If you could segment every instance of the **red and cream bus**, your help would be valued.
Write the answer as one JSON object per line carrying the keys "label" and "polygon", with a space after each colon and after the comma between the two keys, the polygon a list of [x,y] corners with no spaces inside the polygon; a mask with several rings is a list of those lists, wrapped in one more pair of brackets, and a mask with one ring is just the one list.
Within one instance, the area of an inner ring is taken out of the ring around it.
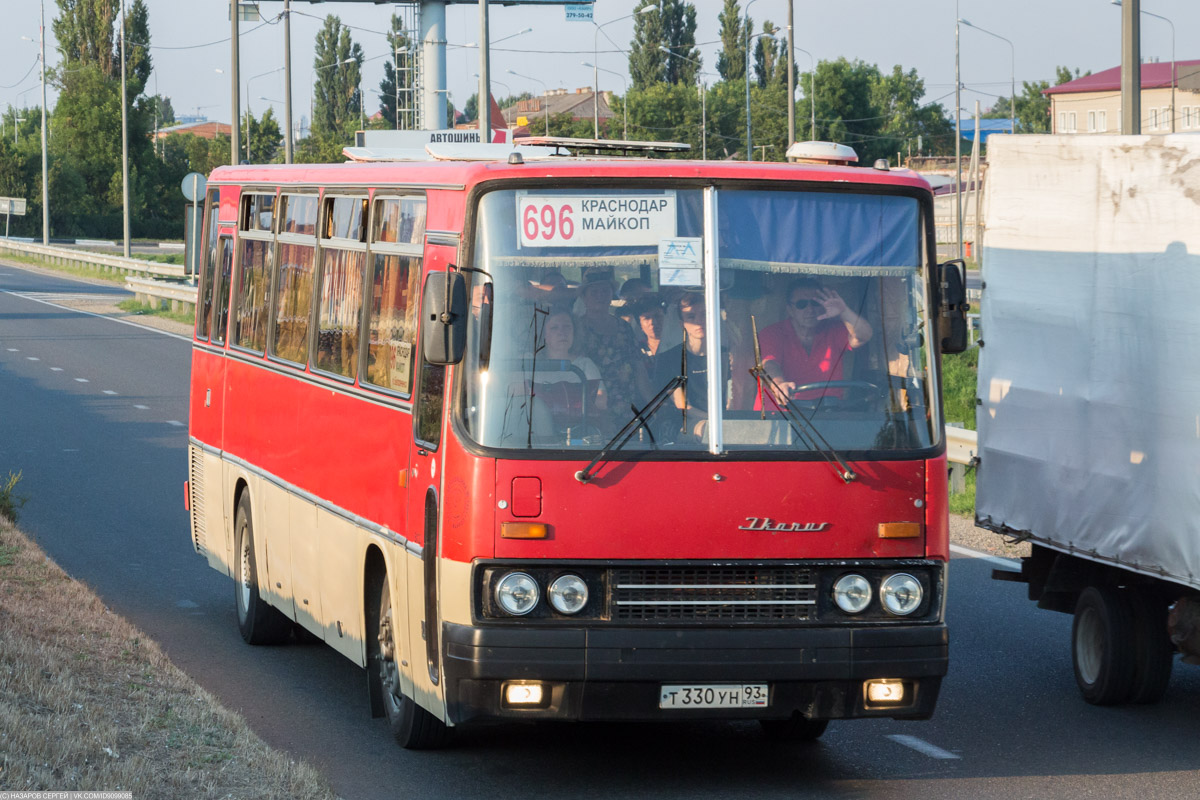
{"label": "red and cream bus", "polygon": [[281,642],[301,627],[370,672],[370,705],[405,747],[435,747],[452,727],[478,720],[631,720],[758,719],[769,736],[814,738],[832,718],[929,718],[946,668],[947,473],[940,398],[940,353],[965,346],[960,265],[936,263],[930,186],[909,170],[841,166],[548,156],[551,151],[487,145],[436,160],[218,168],[209,182],[192,367],[188,499],[194,548],[234,580],[240,634],[251,644]]}

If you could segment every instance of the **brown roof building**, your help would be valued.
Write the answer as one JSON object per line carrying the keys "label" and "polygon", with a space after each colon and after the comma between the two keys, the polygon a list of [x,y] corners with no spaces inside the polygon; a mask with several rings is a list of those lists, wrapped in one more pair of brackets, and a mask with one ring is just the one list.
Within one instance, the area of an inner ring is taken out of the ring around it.
{"label": "brown roof building", "polygon": [[[589,120],[594,118],[593,92],[591,87],[583,87],[571,92],[565,89],[551,89],[540,96],[519,101],[515,104],[502,110],[506,123],[511,127],[518,126],[518,118],[525,117],[527,127],[534,132],[541,132],[544,118],[569,113],[573,120]],[[601,122],[615,116],[610,105],[612,93],[608,91],[601,91],[596,99],[598,103],[598,117]]]}
{"label": "brown roof building", "polygon": [[[1141,68],[1141,131],[1145,134],[1200,131],[1200,60],[1142,63]],[[1121,104],[1120,65],[1052,87],[1042,92],[1051,99],[1051,130],[1057,134],[1116,134],[1121,132]],[[1172,96],[1172,66],[1174,70],[1174,100]]]}
{"label": "brown roof building", "polygon": [[213,139],[219,134],[231,136],[231,128],[229,124],[209,121],[187,123],[159,129],[156,134],[156,139],[161,139],[174,134],[191,134],[206,139]]}

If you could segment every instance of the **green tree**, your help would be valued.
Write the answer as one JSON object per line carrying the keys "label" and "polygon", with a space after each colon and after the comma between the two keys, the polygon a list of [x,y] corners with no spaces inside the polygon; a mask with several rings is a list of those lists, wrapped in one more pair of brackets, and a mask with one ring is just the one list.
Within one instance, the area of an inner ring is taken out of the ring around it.
{"label": "green tree", "polygon": [[863,158],[863,163],[873,163],[874,158],[893,156],[896,152],[905,153],[917,147],[918,137],[922,143],[944,141],[947,136],[953,137],[953,126],[941,104],[922,105],[921,100],[925,93],[924,82],[913,68],[906,72],[897,64],[889,75],[880,75],[873,90],[872,103],[877,113],[882,117],[877,139],[863,146],[871,162]]}
{"label": "green tree", "polygon": [[738,0],[724,0],[723,9],[719,14],[721,49],[718,55],[716,67],[718,74],[722,80],[734,82],[744,80],[746,63],[746,27],[742,20]]}
{"label": "green tree", "polygon": [[402,31],[403,22],[399,15],[393,14],[391,18],[391,29],[387,35],[388,45],[392,58],[384,61],[384,76],[380,83],[380,110],[389,128],[412,128],[415,110],[401,115],[400,126],[397,125],[396,115],[397,97],[399,96],[401,108],[411,109],[415,99],[411,94],[413,86],[413,72],[412,68],[416,54],[415,45]]}
{"label": "green tree", "polygon": [[664,45],[671,53],[666,62],[665,81],[674,84],[694,85],[702,63],[700,51],[695,45],[696,17],[696,10],[693,4],[684,0],[661,0],[660,11],[663,20],[665,37]]}
{"label": "green tree", "polygon": [[251,114],[249,121],[248,145],[250,149],[250,163],[255,164],[271,163],[277,161],[279,156],[283,138],[283,133],[280,126],[273,113],[273,109],[269,108],[257,119]]}
{"label": "green tree", "polygon": [[640,13],[645,4],[639,1],[639,7],[635,9],[634,24],[634,34],[628,58],[632,89],[643,89],[651,85],[666,80],[666,66],[667,56],[660,48],[668,46],[663,10],[660,5],[655,11]]}
{"label": "green tree", "polygon": [[[760,88],[765,88],[771,81],[776,80],[780,77],[780,62],[787,52],[771,37],[779,30],[771,21],[767,20],[763,22],[762,35],[756,37],[754,48],[754,79]],[[781,73],[786,83],[786,68]]]}
{"label": "green tree", "polygon": [[332,152],[337,154],[333,159],[340,160],[340,148],[352,141],[353,131],[358,128],[360,113],[359,85],[363,55],[361,47],[352,40],[349,29],[343,26],[339,18],[332,14],[327,16],[323,27],[316,37],[314,65],[317,75],[314,91],[314,100],[311,138],[320,140],[316,147],[305,148],[306,152],[327,155]]}
{"label": "green tree", "polygon": [[[1015,100],[1016,133],[1047,133],[1051,131],[1050,107],[1050,98],[1043,93],[1050,87],[1050,82],[1044,81],[1023,82],[1022,92]],[[1010,101],[1009,97],[1001,97],[983,117],[988,118],[1008,118]],[[1082,73],[1077,69],[1073,72],[1067,67],[1059,65],[1056,69],[1056,81],[1054,85],[1060,85],[1092,73]]]}

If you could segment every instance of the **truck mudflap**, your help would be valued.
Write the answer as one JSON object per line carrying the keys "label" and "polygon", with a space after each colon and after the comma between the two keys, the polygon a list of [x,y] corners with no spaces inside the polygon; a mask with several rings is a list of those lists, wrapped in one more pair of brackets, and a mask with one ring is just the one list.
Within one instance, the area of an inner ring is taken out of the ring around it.
{"label": "truck mudflap", "polygon": [[[623,628],[505,629],[444,623],[443,628],[447,710],[453,724],[489,719],[627,720],[716,719],[786,719],[796,711],[810,719],[878,718],[927,719],[932,715],[948,660],[948,633],[944,623],[894,626],[708,630]],[[699,687],[765,686],[766,702],[754,706],[679,708],[664,707],[664,687]],[[510,702],[510,686],[536,687],[538,702],[525,704]],[[886,684],[896,691],[883,701],[868,685]]]}

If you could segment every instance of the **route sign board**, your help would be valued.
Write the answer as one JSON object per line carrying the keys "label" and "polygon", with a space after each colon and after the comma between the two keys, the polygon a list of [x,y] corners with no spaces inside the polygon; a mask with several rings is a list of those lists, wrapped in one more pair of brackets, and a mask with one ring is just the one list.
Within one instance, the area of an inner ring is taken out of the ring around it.
{"label": "route sign board", "polygon": [[0,197],[0,214],[22,216],[26,214],[26,209],[27,201],[23,198],[18,198]]}

